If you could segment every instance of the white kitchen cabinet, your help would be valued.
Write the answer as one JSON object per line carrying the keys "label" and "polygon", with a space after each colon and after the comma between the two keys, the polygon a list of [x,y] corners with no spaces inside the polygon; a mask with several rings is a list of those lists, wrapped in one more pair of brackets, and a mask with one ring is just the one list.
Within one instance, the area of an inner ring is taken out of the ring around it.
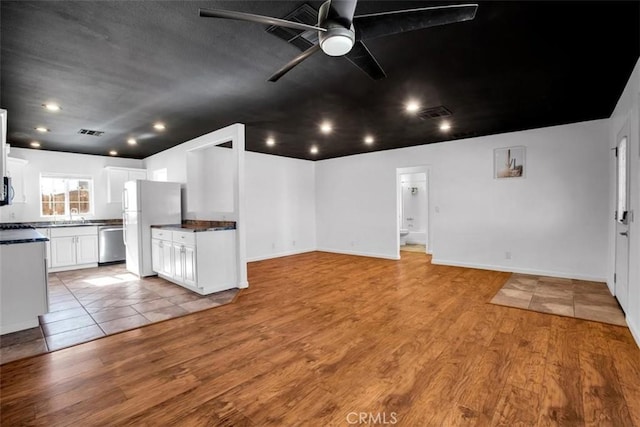
{"label": "white kitchen cabinet", "polygon": [[0,257],[3,266],[0,270],[0,335],[39,326],[38,316],[48,312],[48,301],[47,268],[44,261],[45,253],[45,242],[31,242],[27,243],[5,244],[0,245]]}
{"label": "white kitchen cabinet", "polygon": [[70,236],[68,237],[55,237],[51,238],[51,251],[53,256],[52,261],[52,268],[76,265],[76,253],[75,236]]}
{"label": "white kitchen cabinet", "polygon": [[[46,254],[47,264],[47,268],[51,269],[51,244],[50,240],[49,240],[45,242]],[[50,239],[50,233],[49,228],[36,228],[36,231],[48,238]]]}
{"label": "white kitchen cabinet", "polygon": [[28,162],[27,160],[11,157],[7,157],[6,161],[7,167],[7,176],[11,177],[11,183],[13,190],[13,196],[12,203],[16,204],[21,203],[26,203],[25,181],[24,176],[24,170]]}
{"label": "white kitchen cabinet", "polygon": [[154,270],[162,277],[193,291],[203,295],[237,287],[237,273],[235,243],[235,230],[187,231],[169,231],[165,229],[152,229],[152,256],[155,265]]}
{"label": "white kitchen cabinet", "polygon": [[50,229],[50,245],[51,271],[60,271],[81,268],[93,267],[97,266],[99,256],[98,251],[98,234],[96,226],[84,226],[82,227],[59,227]]}
{"label": "white kitchen cabinet", "polygon": [[141,180],[147,179],[147,173],[146,169],[125,168],[119,167],[106,167],[108,176],[107,179],[107,191],[108,203],[122,203],[122,195],[125,182],[134,180],[143,179]]}
{"label": "white kitchen cabinet", "polygon": [[172,245],[173,253],[172,252],[173,260],[173,278],[182,284],[188,287],[195,287],[197,283],[196,278],[196,251],[195,247],[182,244],[183,243],[175,243]]}
{"label": "white kitchen cabinet", "polygon": [[154,271],[168,277],[173,277],[174,273],[173,264],[173,248],[171,232],[159,229],[152,229],[152,267]]}

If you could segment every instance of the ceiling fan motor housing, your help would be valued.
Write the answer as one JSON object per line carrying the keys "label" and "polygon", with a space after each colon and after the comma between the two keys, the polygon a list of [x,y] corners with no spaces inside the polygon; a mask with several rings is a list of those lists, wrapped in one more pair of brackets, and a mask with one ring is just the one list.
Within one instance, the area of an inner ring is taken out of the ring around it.
{"label": "ceiling fan motor housing", "polygon": [[328,18],[330,5],[330,1],[326,1],[320,8],[318,14],[318,27],[326,28],[327,32],[319,31],[319,43],[324,53],[330,56],[342,56],[349,52],[355,43],[355,32],[352,24],[348,28],[336,20]]}

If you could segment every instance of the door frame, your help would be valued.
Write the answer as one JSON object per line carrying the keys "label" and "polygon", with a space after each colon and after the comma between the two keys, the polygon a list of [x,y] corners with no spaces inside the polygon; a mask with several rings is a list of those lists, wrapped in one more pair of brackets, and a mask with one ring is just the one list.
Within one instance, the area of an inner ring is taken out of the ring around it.
{"label": "door frame", "polygon": [[431,210],[431,165],[427,164],[426,165],[407,167],[396,167],[396,239],[397,259],[400,259],[400,235],[402,207],[401,208],[402,198],[400,180],[400,176],[404,174],[425,173],[426,179],[426,189],[427,195],[426,199],[427,207],[426,211],[427,215],[426,222],[426,254],[433,254],[432,243],[433,245],[432,232],[432,218],[433,216]]}
{"label": "door frame", "polygon": [[[614,150],[615,154],[614,159],[615,164],[614,169],[614,203],[615,207],[614,214],[614,225],[613,229],[614,233],[613,246],[614,257],[613,270],[614,275],[613,292],[624,311],[628,308],[628,301],[630,262],[630,238],[628,234],[624,237],[620,235],[620,228],[626,228],[625,232],[629,234],[632,212],[631,207],[631,173],[630,169],[631,165],[631,142],[630,121],[628,116],[616,133]],[[618,219],[618,201],[619,191],[618,176],[619,178],[618,150],[620,143],[626,137],[626,189],[625,187],[627,203],[626,208],[627,215],[626,222],[623,226]],[[626,241],[625,250],[626,261],[625,266],[619,266],[627,271],[621,272],[618,265],[620,256],[618,239],[623,239]],[[624,277],[626,281],[626,285],[621,288],[619,279]],[[626,294],[622,295],[623,290]]]}

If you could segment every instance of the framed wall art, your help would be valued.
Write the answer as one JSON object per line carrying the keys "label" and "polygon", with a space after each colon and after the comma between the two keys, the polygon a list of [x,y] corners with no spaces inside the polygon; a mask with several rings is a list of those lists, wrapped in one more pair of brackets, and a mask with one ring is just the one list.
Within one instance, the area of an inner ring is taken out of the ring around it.
{"label": "framed wall art", "polygon": [[498,179],[507,178],[520,178],[525,176],[525,171],[526,167],[525,160],[525,147],[521,146],[516,146],[514,147],[499,148],[494,150],[494,178]]}

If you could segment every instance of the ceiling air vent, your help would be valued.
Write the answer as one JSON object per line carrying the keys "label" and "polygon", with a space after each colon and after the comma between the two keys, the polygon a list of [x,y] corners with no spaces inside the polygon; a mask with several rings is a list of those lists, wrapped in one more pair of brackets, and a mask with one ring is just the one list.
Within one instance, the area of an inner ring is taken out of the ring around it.
{"label": "ceiling air vent", "polygon": [[[306,31],[276,26],[269,26],[266,31],[280,38],[293,45],[302,51],[306,50],[316,44],[317,40],[317,31]],[[317,26],[318,13],[313,7],[305,3],[288,15],[281,19]]]}
{"label": "ceiling air vent", "polygon": [[80,129],[78,132],[78,134],[82,134],[87,135],[94,136],[98,137],[103,135],[106,132],[102,131],[93,130],[85,129]]}
{"label": "ceiling air vent", "polygon": [[418,112],[418,117],[422,119],[433,119],[443,117],[451,116],[453,113],[448,109],[444,106],[433,107],[424,109]]}

